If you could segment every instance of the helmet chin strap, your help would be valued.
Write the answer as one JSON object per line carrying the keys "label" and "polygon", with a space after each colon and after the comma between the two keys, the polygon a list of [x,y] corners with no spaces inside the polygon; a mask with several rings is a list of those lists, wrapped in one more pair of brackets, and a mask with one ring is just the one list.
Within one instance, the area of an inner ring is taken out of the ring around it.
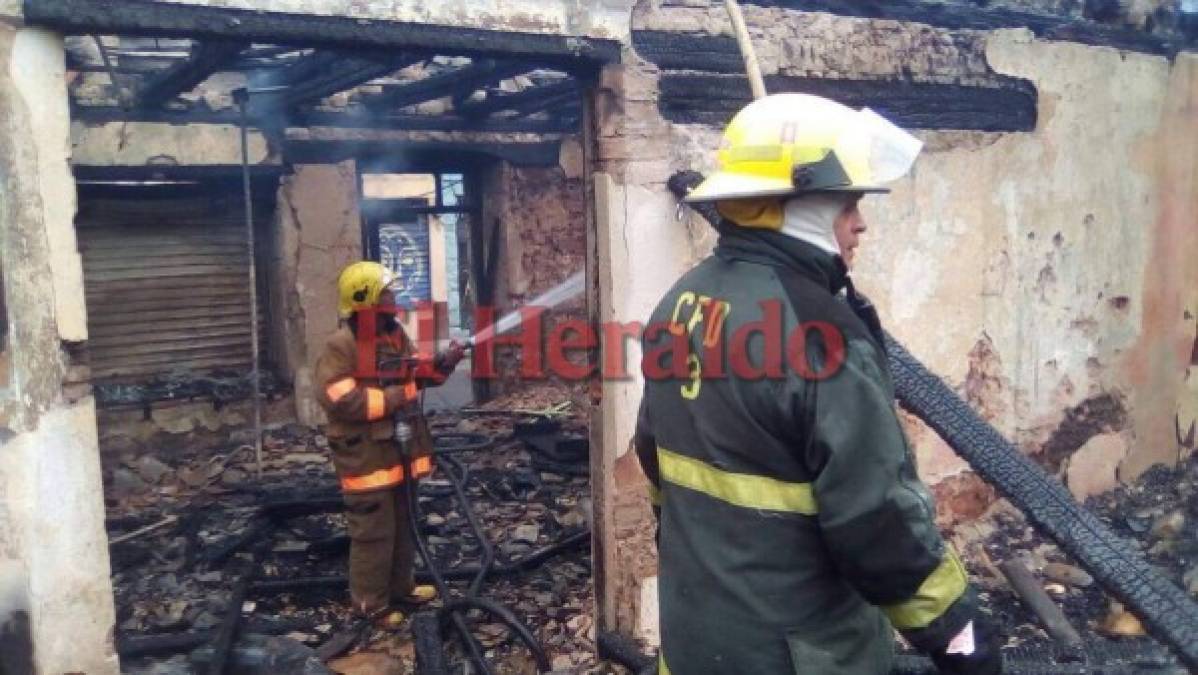
{"label": "helmet chin strap", "polygon": [[785,203],[783,224],[779,232],[814,245],[830,254],[840,256],[841,252],[835,233],[835,221],[851,200],[851,196],[843,193],[816,193],[790,199]]}

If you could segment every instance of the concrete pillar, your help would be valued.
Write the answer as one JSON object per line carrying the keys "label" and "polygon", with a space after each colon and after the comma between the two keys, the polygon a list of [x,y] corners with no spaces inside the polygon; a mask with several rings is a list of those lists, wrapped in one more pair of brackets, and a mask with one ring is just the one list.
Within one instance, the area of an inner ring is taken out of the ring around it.
{"label": "concrete pillar", "polygon": [[75,188],[68,163],[69,121],[62,37],[40,29],[19,28],[0,22],[0,177],[0,258],[10,325],[8,349],[12,372],[0,386],[0,559],[0,672],[47,673],[85,672],[92,675],[118,672],[112,645],[114,616],[94,407],[86,367],[72,362],[72,356],[87,337],[81,264],[74,237]]}
{"label": "concrete pillar", "polygon": [[342,268],[351,262],[362,259],[362,235],[358,196],[356,164],[352,160],[332,165],[298,165],[281,186],[278,201],[279,223],[276,248],[279,257],[274,282],[272,307],[276,315],[271,323],[277,330],[275,338],[287,372],[293,378],[298,421],[303,424],[315,425],[325,421],[324,414],[314,396],[313,369],[325,341],[338,326],[336,280]]}

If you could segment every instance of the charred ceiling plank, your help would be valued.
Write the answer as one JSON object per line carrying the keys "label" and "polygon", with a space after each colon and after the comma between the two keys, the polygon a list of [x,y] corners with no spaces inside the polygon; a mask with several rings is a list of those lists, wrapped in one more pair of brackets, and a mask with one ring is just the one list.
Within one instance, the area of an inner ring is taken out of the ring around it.
{"label": "charred ceiling plank", "polygon": [[922,23],[952,29],[988,30],[1027,27],[1039,38],[1108,47],[1138,52],[1171,55],[1181,47],[1162,37],[1147,32],[1112,26],[1067,16],[1038,13],[974,2],[930,0],[766,0],[744,0],[749,4],[811,12],[824,12],[838,15]]}
{"label": "charred ceiling plank", "polygon": [[743,73],[745,65],[735,39],[727,36],[637,29],[632,31],[632,44],[638,55],[664,69],[705,71],[723,73]]}
{"label": "charred ceiling plank", "polygon": [[[297,111],[285,122],[294,127],[320,127],[409,131],[468,131],[506,133],[530,133],[547,134],[570,133],[577,131],[577,121],[570,119],[469,119],[454,115],[377,114],[357,111],[341,112],[326,110]],[[184,110],[158,109],[126,110],[118,106],[89,106],[73,105],[71,119],[90,124],[98,124],[116,122],[147,122],[173,124],[240,124],[240,117],[236,110],[230,109],[215,111],[199,108]],[[250,117],[251,125],[277,127],[276,121],[265,117]]]}
{"label": "charred ceiling plank", "polygon": [[495,30],[339,16],[289,13],[170,3],[151,0],[24,0],[24,18],[27,24],[53,28],[66,34],[119,34],[202,39],[219,39],[278,44],[292,44],[345,49],[428,50],[441,54],[485,57],[497,55],[529,59],[546,65],[557,64],[571,68],[596,66],[620,61],[619,41],[585,37]]}
{"label": "charred ceiling plank", "polygon": [[274,107],[288,109],[306,103],[314,103],[339,92],[348,90],[374,79],[392,73],[416,62],[422,57],[418,55],[353,54],[325,51],[317,51],[280,73],[278,82],[287,86],[277,93],[262,95],[255,102],[265,107]]}
{"label": "charred ceiling plank", "polygon": [[289,141],[283,145],[283,161],[289,164],[333,163],[355,158],[364,172],[417,172],[462,171],[496,159],[503,159],[517,166],[534,167],[557,166],[560,150],[560,141],[547,141],[523,143],[485,142],[450,142],[430,141],[426,142],[334,141]]}
{"label": "charred ceiling plank", "polygon": [[[774,76],[766,78],[767,90],[773,93],[792,92],[808,93],[830,98],[853,107],[869,107],[906,128],[1013,132],[1034,130],[1037,117],[1037,97],[1033,84],[1018,79],[999,87],[993,87],[886,80],[856,80]],[[750,88],[744,76],[671,72],[661,76],[659,104],[663,116],[673,122],[704,124],[723,127],[737,111],[751,100]]]}
{"label": "charred ceiling plank", "polygon": [[[201,182],[216,181],[233,182],[239,186],[242,178],[242,169],[240,165],[165,165],[72,165],[72,172],[76,180],[82,183],[109,181],[128,182],[151,181],[182,181]],[[287,172],[287,167],[277,164],[263,165],[250,165],[251,177],[257,179],[276,179]]]}
{"label": "charred ceiling plank", "polygon": [[458,112],[465,117],[481,117],[502,111],[515,111],[519,114],[529,114],[555,106],[579,98],[579,85],[573,78],[551,84],[528,88],[519,92],[505,95],[493,95],[482,101],[473,103],[465,103],[458,108]]}
{"label": "charred ceiling plank", "polygon": [[210,76],[230,63],[247,47],[248,43],[233,41],[214,40],[193,44],[190,56],[185,60],[174,64],[160,74],[150,77],[139,89],[136,101],[136,106],[145,108],[161,106],[183,93],[190,91]]}
{"label": "charred ceiling plank", "polygon": [[532,65],[517,61],[501,61],[493,59],[482,59],[469,65],[412,82],[391,87],[379,95],[366,100],[366,104],[374,109],[401,108],[448,96],[461,95],[468,95],[486,84],[524,73],[534,69]]}
{"label": "charred ceiling plank", "polygon": [[466,131],[508,133],[572,133],[578,130],[576,121],[551,118],[542,120],[530,119],[489,119],[475,120],[453,115],[418,115],[396,114],[377,115],[367,113],[322,111],[318,110],[299,114],[295,119],[299,126],[321,126],[347,128],[371,128],[403,130],[450,131]]}

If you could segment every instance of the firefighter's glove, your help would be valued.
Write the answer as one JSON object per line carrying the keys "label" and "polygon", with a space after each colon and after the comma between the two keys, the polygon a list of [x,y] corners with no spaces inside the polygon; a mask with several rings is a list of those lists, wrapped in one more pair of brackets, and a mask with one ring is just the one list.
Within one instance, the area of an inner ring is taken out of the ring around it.
{"label": "firefighter's glove", "polygon": [[467,349],[466,345],[455,340],[451,341],[447,349],[440,354],[437,359],[437,369],[445,373],[452,372],[464,357]]}
{"label": "firefighter's glove", "polygon": [[979,613],[946,645],[931,652],[931,657],[939,673],[946,675],[999,675],[1002,671],[1001,643],[995,630],[987,618]]}

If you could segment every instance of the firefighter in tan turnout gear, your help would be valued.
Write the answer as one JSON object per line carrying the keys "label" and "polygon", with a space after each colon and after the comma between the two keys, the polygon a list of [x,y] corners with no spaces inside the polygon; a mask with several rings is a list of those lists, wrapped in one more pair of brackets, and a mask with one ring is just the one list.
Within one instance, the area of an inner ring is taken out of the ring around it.
{"label": "firefighter in tan turnout gear", "polygon": [[722,218],[717,249],[670,288],[654,312],[643,337],[645,390],[633,445],[652,484],[659,521],[661,672],[676,675],[775,675],[784,673],[886,675],[892,669],[895,629],[946,673],[993,675],[1002,669],[996,641],[960,561],[936,531],[932,498],[917,476],[911,452],[897,418],[880,325],[870,304],[854,292],[847,270],[864,223],[856,207],[861,196],[906,173],[920,150],[920,142],[875,114],[809,95],[783,94],[759,99],[738,113],[727,128],[719,155],[721,169],[692,191],[687,201],[714,203]]}
{"label": "firefighter in tan turnout gear", "polygon": [[[344,497],[351,544],[349,566],[350,591],[355,612],[365,616],[379,615],[394,602],[415,604],[429,601],[437,595],[433,586],[416,586],[413,575],[414,541],[408,518],[408,490],[414,489],[416,480],[432,471],[432,438],[420,409],[420,388],[442,384],[464,355],[457,344],[435,358],[421,358],[394,314],[393,275],[378,262],[357,262],[343,269],[338,281],[340,327],[327,341],[316,367],[318,398],[330,419],[325,430]],[[372,323],[375,327],[373,341],[365,332]],[[396,438],[397,422],[403,434],[411,438]]]}

